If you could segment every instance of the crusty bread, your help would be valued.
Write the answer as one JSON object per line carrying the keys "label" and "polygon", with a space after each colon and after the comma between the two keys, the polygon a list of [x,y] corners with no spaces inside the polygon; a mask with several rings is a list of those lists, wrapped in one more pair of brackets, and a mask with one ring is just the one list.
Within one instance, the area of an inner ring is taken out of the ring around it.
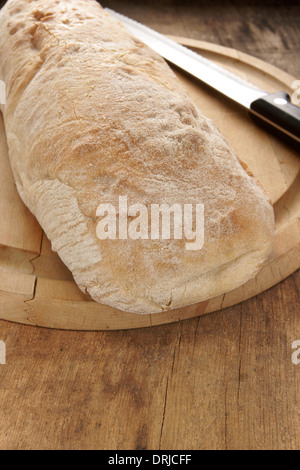
{"label": "crusty bread", "polygon": [[[20,196],[38,220],[61,258],[71,271],[79,287],[97,301],[133,313],[156,313],[202,301],[234,289],[255,276],[270,253],[274,229],[273,209],[263,190],[243,168],[213,124],[201,114],[164,60],[130,34],[94,0],[10,0],[0,12],[0,77],[7,85],[7,104],[1,107],[4,117],[11,164]],[[96,235],[97,207],[105,202],[118,206],[118,196],[127,196],[129,204],[205,204],[205,241],[202,250],[190,251],[185,248],[185,240],[99,240]]]}

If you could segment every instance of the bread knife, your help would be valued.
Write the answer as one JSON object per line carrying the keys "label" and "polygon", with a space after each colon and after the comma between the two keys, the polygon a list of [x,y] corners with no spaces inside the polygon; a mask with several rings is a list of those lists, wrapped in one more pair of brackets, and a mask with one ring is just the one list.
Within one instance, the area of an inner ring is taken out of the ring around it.
{"label": "bread knife", "polygon": [[270,132],[300,151],[300,108],[292,103],[289,95],[283,91],[272,93],[263,90],[196,53],[146,26],[110,9],[106,8],[109,13],[117,19],[136,37],[154,50],[171,63],[190,74],[237,103],[247,109],[254,121]]}

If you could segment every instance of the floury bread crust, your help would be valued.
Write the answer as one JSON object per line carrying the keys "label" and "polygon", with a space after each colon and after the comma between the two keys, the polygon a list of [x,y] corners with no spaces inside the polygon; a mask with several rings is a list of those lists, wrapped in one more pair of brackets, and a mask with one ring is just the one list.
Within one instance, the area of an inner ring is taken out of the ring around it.
{"label": "floury bread crust", "polygon": [[[96,301],[133,313],[155,313],[199,302],[234,289],[255,276],[270,253],[274,229],[273,209],[264,192],[243,168],[213,124],[200,113],[168,66],[159,56],[133,37],[94,0],[57,1],[53,0],[10,0],[0,12],[0,77],[7,86],[7,104],[1,108],[4,116],[10,159],[18,190],[24,202],[35,215],[61,258],[71,271],[79,287]],[[117,208],[119,195],[128,196],[128,204],[205,204],[205,241],[203,250],[189,251],[185,249],[186,240],[98,240],[96,233],[97,220],[96,211],[100,203],[113,203]]]}

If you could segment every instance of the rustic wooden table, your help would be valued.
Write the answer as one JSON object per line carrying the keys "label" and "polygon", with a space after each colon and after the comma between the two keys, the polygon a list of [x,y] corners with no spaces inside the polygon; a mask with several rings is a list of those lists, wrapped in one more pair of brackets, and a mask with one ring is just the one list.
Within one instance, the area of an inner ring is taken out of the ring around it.
{"label": "rustic wooden table", "polygon": [[[0,449],[185,449],[300,449],[300,366],[292,363],[292,343],[300,338],[300,271],[285,281],[268,291],[235,307],[210,315],[170,325],[139,330],[107,332],[73,332],[42,329],[0,321],[0,339],[6,343],[6,365],[0,365]],[[300,8],[296,2],[263,1],[260,5],[254,1],[194,1],[149,0],[141,2],[120,0],[109,0],[102,3],[135,18],[164,33],[204,40],[236,48],[261,58],[300,78],[299,44]]]}

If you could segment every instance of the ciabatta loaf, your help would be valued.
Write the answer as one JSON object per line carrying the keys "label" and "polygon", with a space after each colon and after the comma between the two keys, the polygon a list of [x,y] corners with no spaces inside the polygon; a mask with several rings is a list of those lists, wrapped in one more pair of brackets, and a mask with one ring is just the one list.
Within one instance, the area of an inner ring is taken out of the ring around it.
{"label": "ciabatta loaf", "polygon": [[[213,124],[201,114],[164,60],[134,37],[93,0],[9,0],[0,13],[0,79],[6,83],[7,103],[1,107],[4,117],[11,164],[19,193],[24,202],[37,218],[61,258],[71,271],[79,287],[96,301],[127,311],[138,313],[156,313],[202,301],[234,289],[255,276],[270,253],[274,229],[273,209],[263,190],[244,169]],[[99,239],[97,232],[99,204],[107,203],[118,207],[119,196],[128,198],[128,204],[142,204],[149,209],[152,204],[204,204],[204,244],[202,249],[188,251],[185,239]]]}

